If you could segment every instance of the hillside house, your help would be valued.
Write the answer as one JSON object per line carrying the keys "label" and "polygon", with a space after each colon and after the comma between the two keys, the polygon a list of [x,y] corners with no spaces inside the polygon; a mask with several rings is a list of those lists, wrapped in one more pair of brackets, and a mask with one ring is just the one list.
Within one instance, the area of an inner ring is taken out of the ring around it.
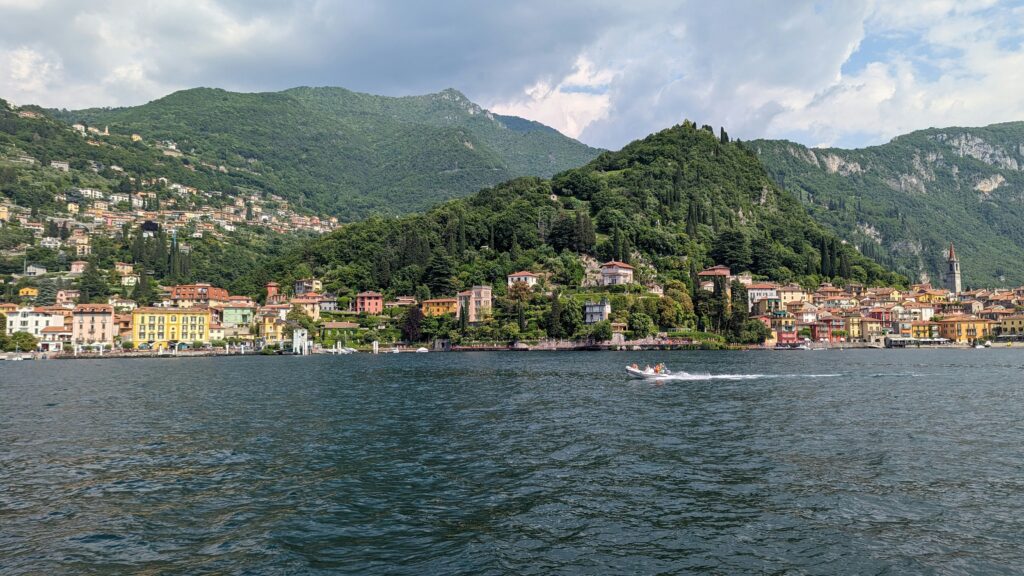
{"label": "hillside house", "polygon": [[633,283],[634,267],[623,262],[615,261],[611,261],[601,265],[600,270],[600,280],[602,286],[624,285]]}
{"label": "hillside house", "polygon": [[529,271],[521,271],[508,275],[507,280],[507,285],[510,287],[517,283],[521,283],[532,288],[538,282],[539,276]]}

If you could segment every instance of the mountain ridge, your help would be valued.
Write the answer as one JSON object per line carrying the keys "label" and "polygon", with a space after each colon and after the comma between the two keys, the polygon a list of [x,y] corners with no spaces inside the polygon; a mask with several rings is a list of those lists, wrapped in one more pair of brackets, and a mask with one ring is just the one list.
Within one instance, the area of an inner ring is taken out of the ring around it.
{"label": "mountain ridge", "polygon": [[941,284],[949,242],[955,243],[962,263],[966,286],[1001,286],[1024,283],[1024,182],[1024,122],[1004,122],[981,127],[928,128],[895,137],[888,143],[857,149],[811,148],[785,140],[757,140],[749,142],[775,181],[798,196],[818,220],[863,251],[918,280]]}
{"label": "mountain ridge", "polygon": [[265,174],[274,184],[272,192],[314,210],[353,220],[375,213],[398,214],[424,209],[437,202],[464,195],[518,176],[547,176],[587,162],[600,152],[545,126],[522,118],[492,114],[452,87],[433,94],[396,97],[378,96],[336,87],[296,87],[276,92],[243,93],[203,87],[177,91],[139,106],[50,111],[64,121],[106,126],[119,133],[138,133],[147,140],[170,140],[207,162],[252,168]]}

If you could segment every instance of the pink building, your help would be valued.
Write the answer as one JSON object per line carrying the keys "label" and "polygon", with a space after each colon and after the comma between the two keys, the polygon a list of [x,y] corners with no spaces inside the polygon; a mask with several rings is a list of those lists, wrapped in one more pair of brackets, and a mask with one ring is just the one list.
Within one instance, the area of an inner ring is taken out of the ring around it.
{"label": "pink building", "polygon": [[70,267],[70,274],[83,274],[85,270],[87,265],[87,261],[78,260],[71,262]]}
{"label": "pink building", "polygon": [[72,312],[72,331],[71,340],[73,344],[80,345],[105,344],[113,346],[114,338],[118,333],[117,325],[115,321],[113,305],[105,304],[78,304]]}
{"label": "pink building", "polygon": [[369,291],[357,294],[356,299],[356,310],[358,313],[379,314],[383,312],[383,295],[377,292]]}

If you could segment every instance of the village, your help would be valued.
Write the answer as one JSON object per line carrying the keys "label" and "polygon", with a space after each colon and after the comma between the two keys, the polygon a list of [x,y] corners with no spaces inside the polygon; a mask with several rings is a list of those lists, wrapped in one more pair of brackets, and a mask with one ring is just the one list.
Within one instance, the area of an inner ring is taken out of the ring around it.
{"label": "village", "polygon": [[[58,290],[51,305],[37,305],[40,289],[31,283],[47,271],[35,270],[21,278],[15,301],[0,303],[0,316],[8,342],[19,352],[48,357],[72,357],[96,354],[235,353],[298,353],[379,350],[382,344],[395,351],[418,349],[423,342],[403,341],[403,326],[410,314],[423,319],[440,319],[471,326],[489,323],[494,312],[495,288],[480,284],[453,295],[419,300],[414,296],[362,291],[341,296],[324,291],[322,280],[307,277],[285,287],[270,281],[261,295],[231,295],[226,289],[204,283],[162,286],[152,301],[136,301],[117,293],[105,303],[82,303],[80,290],[71,287]],[[723,301],[729,301],[734,290],[745,290],[748,317],[764,324],[767,336],[759,348],[793,349],[828,346],[899,347],[984,345],[1024,340],[1024,287],[1008,290],[960,290],[959,260],[950,246],[948,286],[914,285],[908,288],[868,287],[853,283],[841,288],[824,282],[814,290],[754,280],[748,273],[733,274],[726,266],[714,266],[698,273],[700,289],[709,294],[725,290]],[[600,265],[599,272],[582,291],[582,321],[588,327],[607,324],[607,332],[592,330],[584,341],[462,341],[455,345],[441,337],[425,343],[435,350],[515,349],[650,348],[688,347],[701,343],[685,335],[666,333],[635,334],[622,312],[621,298],[624,293],[643,293],[645,298],[663,298],[663,287],[634,282],[634,266],[614,260]],[[500,291],[506,299],[552,292],[553,287],[542,270],[523,270],[509,274]],[[118,262],[112,274],[131,286],[139,277],[132,263]],[[86,272],[87,261],[74,261],[64,278],[71,285]]]}

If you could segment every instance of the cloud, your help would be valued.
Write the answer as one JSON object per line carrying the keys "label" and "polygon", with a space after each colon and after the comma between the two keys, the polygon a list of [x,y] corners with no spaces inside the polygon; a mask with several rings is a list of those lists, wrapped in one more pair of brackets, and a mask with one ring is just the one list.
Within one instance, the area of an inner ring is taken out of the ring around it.
{"label": "cloud", "polygon": [[438,2],[290,0],[203,0],[187,3],[135,0],[88,3],[73,0],[0,1],[0,96],[16,101],[68,108],[137,104],[189,86],[214,86],[243,91],[277,90],[299,85],[330,85],[386,95],[420,94],[454,86],[485,107],[538,120],[594,145],[611,148],[687,119],[724,127],[736,138],[788,137],[810,144],[866,145],[884,141],[897,134],[924,127],[1024,119],[1024,61],[1024,9],[992,0],[844,1],[795,0],[781,3],[648,0],[628,3],[609,0],[491,4],[460,0]]}
{"label": "cloud", "polygon": [[490,106],[492,110],[501,114],[523,116],[556,127],[564,133],[574,138],[578,137],[584,128],[596,121],[606,118],[611,104],[607,89],[616,74],[610,70],[595,70],[593,63],[581,56],[576,62],[573,71],[553,86],[549,81],[542,80],[525,89],[522,96],[505,102],[498,102]]}

